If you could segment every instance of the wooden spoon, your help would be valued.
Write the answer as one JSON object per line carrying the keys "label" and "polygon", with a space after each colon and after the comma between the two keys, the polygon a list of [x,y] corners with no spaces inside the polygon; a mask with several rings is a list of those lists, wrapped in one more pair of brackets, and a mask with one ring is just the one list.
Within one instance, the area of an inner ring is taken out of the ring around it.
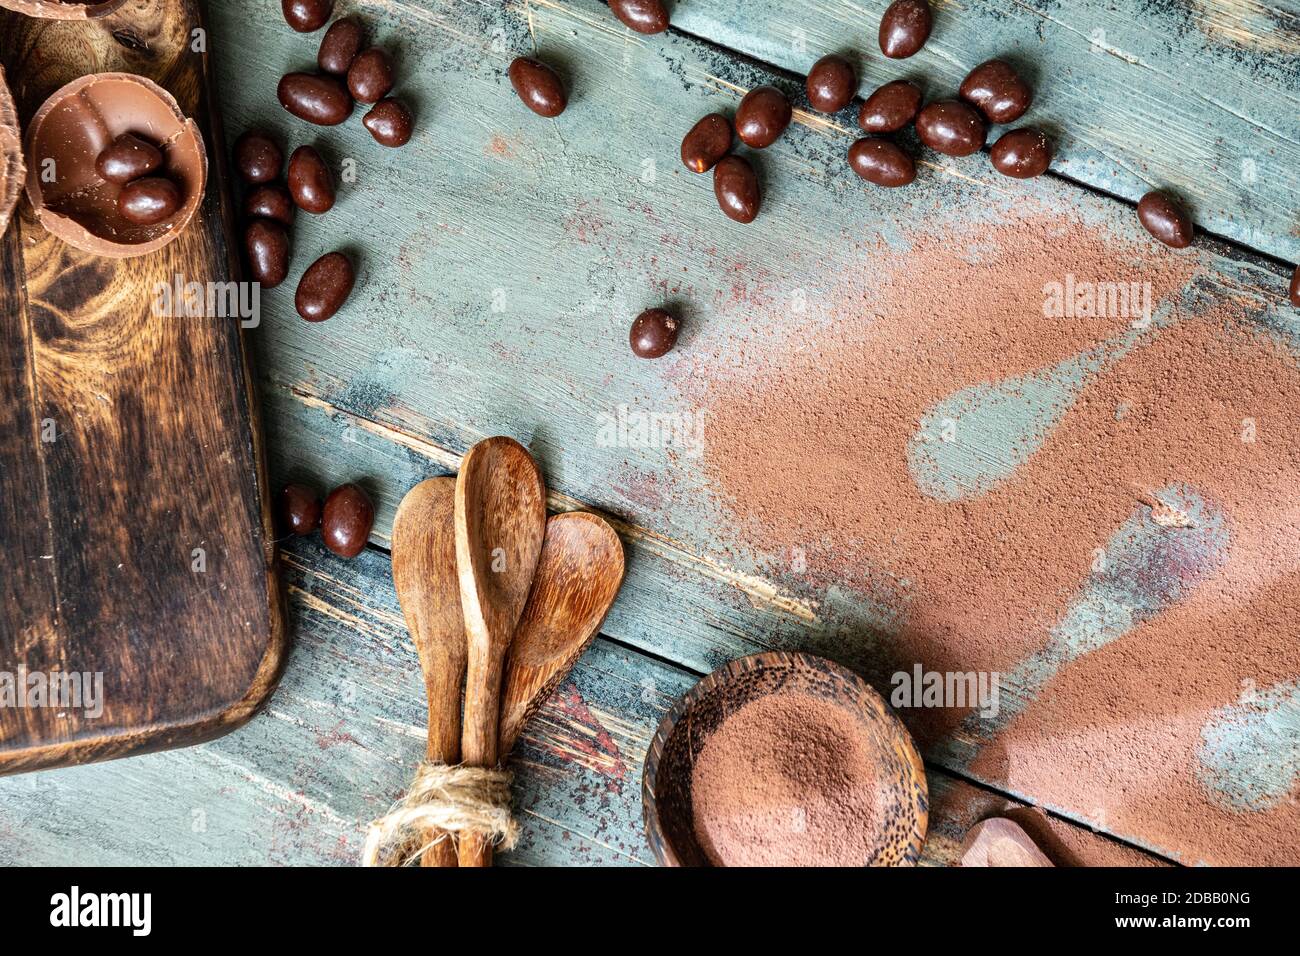
{"label": "wooden spoon", "polygon": [[607,522],[592,513],[574,512],[550,517],[533,585],[508,655],[503,686],[498,752],[502,761],[508,756],[524,725],[546,700],[595,638],[622,583],[625,564],[621,541]]}
{"label": "wooden spoon", "polygon": [[983,820],[969,831],[962,846],[961,867],[1054,867],[1052,863],[1022,827],[1010,819],[999,817]]}
{"label": "wooden spoon", "polygon": [[[467,649],[467,673],[461,747],[463,763],[471,766],[494,767],[498,761],[498,740],[503,664],[531,588],[545,533],[545,489],[539,470],[530,455],[518,442],[506,437],[493,437],[475,444],[465,456],[455,486],[455,550]],[[460,840],[459,859],[462,866],[485,866],[491,859],[490,843],[468,833]]]}
{"label": "wooden spoon", "polygon": [[[397,594],[423,670],[428,701],[427,760],[449,764],[459,763],[461,744],[461,694],[466,665],[466,642],[455,556],[454,478],[444,477],[423,481],[408,492],[397,510],[392,529],[392,568]],[[456,866],[455,841],[446,837],[427,849],[422,858],[422,866]],[[426,844],[440,837],[439,831],[431,831],[425,835]]]}

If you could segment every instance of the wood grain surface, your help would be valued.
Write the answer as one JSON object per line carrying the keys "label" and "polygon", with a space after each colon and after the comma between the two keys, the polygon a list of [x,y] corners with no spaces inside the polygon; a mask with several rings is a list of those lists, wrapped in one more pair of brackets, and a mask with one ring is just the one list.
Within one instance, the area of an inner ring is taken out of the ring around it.
{"label": "wood grain surface", "polygon": [[[185,318],[151,314],[157,283],[224,281],[238,275],[226,246],[219,174],[212,176],[201,211],[182,236],[160,251],[123,263],[76,251],[43,231],[24,200],[0,247],[0,351],[6,372],[0,385],[0,542],[12,560],[0,581],[0,670],[102,676],[102,714],[69,706],[0,708],[0,773],[89,761],[199,741],[239,726],[270,693],[284,657],[286,636],[265,492],[257,408],[241,329],[236,318]],[[136,0],[99,22],[51,22],[0,13],[1,54],[24,122],[55,89],[88,72],[127,71],[149,76],[168,89],[205,132],[212,168],[222,170],[220,120],[211,114],[206,59],[192,44],[200,10],[188,0]]]}
{"label": "wood grain surface", "polygon": [[[312,539],[295,539],[285,544],[285,574],[295,646],[293,658],[270,705],[239,731],[201,746],[46,774],[31,774],[0,780],[0,837],[6,845],[3,863],[138,865],[355,865],[368,821],[382,814],[405,789],[426,745],[423,677],[392,586],[388,557],[371,549],[352,562],[337,559]],[[499,865],[654,865],[640,818],[641,764],[655,729],[669,706],[701,676],[604,638],[599,638],[524,731],[509,766],[516,772],[515,805],[524,832],[517,850],[497,856]],[[1013,815],[1060,865],[1154,865],[1158,859],[929,767],[930,830],[921,865],[956,864],[965,830],[989,815]]]}

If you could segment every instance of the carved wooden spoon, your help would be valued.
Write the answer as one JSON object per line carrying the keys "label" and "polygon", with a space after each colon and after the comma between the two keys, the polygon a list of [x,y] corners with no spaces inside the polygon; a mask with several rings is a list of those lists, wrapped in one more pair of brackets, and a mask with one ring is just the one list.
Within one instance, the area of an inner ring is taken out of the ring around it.
{"label": "carved wooden spoon", "polygon": [[962,847],[961,867],[1053,867],[1054,865],[1021,826],[1008,818],[994,817],[980,822],[968,832]]}
{"label": "carved wooden spoon", "polygon": [[502,762],[510,753],[524,725],[548,698],[595,638],[623,581],[624,555],[620,539],[607,522],[592,513],[574,512],[549,517],[534,583],[507,657],[503,687],[498,752]]}
{"label": "carved wooden spoon", "polygon": [[[540,472],[528,452],[516,440],[495,436],[475,444],[465,456],[455,486],[455,550],[467,649],[467,671],[461,747],[461,760],[469,766],[494,767],[498,761],[498,741],[503,663],[531,588],[545,532],[545,489]],[[489,842],[468,833],[460,840],[459,857],[461,866],[484,866],[492,859]]]}
{"label": "carved wooden spoon", "polygon": [[[423,481],[408,492],[397,510],[392,529],[392,568],[397,594],[423,670],[428,700],[428,760],[449,764],[459,763],[461,744],[461,694],[466,665],[466,641],[456,569],[454,508],[455,478],[445,477]],[[442,839],[423,853],[422,866],[456,866],[455,840]],[[437,830],[425,834],[426,844],[440,836]]]}

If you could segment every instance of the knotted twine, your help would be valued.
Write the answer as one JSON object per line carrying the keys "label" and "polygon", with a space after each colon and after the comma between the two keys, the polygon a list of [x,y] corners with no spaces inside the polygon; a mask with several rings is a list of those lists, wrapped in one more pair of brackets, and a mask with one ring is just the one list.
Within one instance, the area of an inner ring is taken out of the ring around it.
{"label": "knotted twine", "polygon": [[[513,848],[519,836],[519,826],[510,813],[511,772],[499,769],[422,762],[406,795],[392,806],[387,814],[371,822],[362,854],[363,867],[412,865],[429,848],[452,835],[473,831],[506,850]],[[435,839],[428,841],[427,834],[432,830],[441,831]]]}

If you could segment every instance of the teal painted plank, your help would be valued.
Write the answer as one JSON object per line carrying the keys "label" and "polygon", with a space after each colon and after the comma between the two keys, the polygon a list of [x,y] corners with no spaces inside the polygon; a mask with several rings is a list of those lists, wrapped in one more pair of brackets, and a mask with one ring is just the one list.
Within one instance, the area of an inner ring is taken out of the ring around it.
{"label": "teal painted plank", "polygon": [[[332,557],[315,542],[294,541],[285,556],[295,646],[284,677],[267,708],[242,730],[199,747],[81,767],[0,779],[0,837],[6,845],[5,861],[13,864],[144,865],[353,864],[358,860],[367,824],[402,793],[424,751],[426,707],[419,666],[394,595],[388,557],[371,549],[351,564]],[[639,828],[641,760],[661,713],[696,677],[600,641],[586,655],[546,709],[529,724],[517,749],[516,809],[524,831],[520,847],[502,861],[515,864],[644,864],[651,861]]]}
{"label": "teal painted plank", "polygon": [[[1126,242],[1147,242],[1128,207],[1055,178],[1012,184],[989,171],[927,168],[924,181],[902,193],[863,189],[842,162],[853,132],[804,116],[758,160],[768,187],[767,206],[756,228],[731,224],[716,212],[708,180],[682,171],[676,155],[681,132],[698,114],[733,108],[742,90],[761,82],[790,82],[680,34],[648,39],[628,35],[597,2],[482,4],[465,2],[363,6],[403,66],[402,91],[421,104],[422,132],[401,152],[379,151],[356,124],[321,132],[285,117],[271,97],[280,69],[309,55],[312,41],[281,30],[258,35],[259,57],[223,44],[216,50],[223,74],[243,77],[224,96],[229,130],[262,123],[286,132],[290,145],[315,140],[335,161],[354,160],[358,174],[329,215],[299,219],[296,269],[335,244],[364,250],[360,287],[344,312],[328,323],[308,327],[291,312],[291,286],[267,293],[258,343],[268,405],[268,444],[278,476],[308,475],[323,483],[365,477],[381,502],[376,541],[383,544],[395,502],[420,476],[448,471],[475,438],[504,431],[529,443],[564,505],[584,503],[618,518],[630,548],[629,582],[607,625],[611,635],[701,671],[756,647],[795,646],[824,651],[883,681],[899,655],[895,643],[908,615],[907,582],[895,580],[897,594],[821,586],[791,568],[790,556],[756,548],[730,515],[688,447],[603,442],[602,429],[624,409],[691,413],[695,408],[677,373],[696,355],[735,355],[735,365],[693,372],[720,379],[743,370],[744,348],[834,319],[822,312],[847,274],[888,275],[888,257],[907,251],[914,221],[965,231],[1015,223],[1025,210],[1051,210]],[[1296,349],[1295,311],[1279,304],[1288,276],[1276,266],[1210,241],[1184,255],[1202,272],[1185,305],[1231,296]],[[574,106],[556,121],[543,121],[521,109],[502,76],[511,55],[534,47],[564,67],[574,88]],[[668,300],[683,309],[688,329],[678,353],[660,363],[635,362],[627,355],[626,324],[640,308]],[[979,446],[959,445],[970,461],[1001,463],[1005,475],[1044,421],[1009,404],[991,416]],[[966,766],[978,741],[958,731],[930,754],[954,766]],[[231,35],[252,11],[246,0],[214,6],[214,36]],[[1033,680],[1005,688],[1008,699],[1032,697],[1039,685]],[[798,290],[811,314],[796,318],[786,297]],[[1065,813],[1094,820],[1091,807],[1055,805]],[[877,236],[891,249],[883,258],[872,246]],[[639,122],[625,122],[632,103]]]}
{"label": "teal painted plank", "polygon": [[[1292,263],[1300,259],[1300,46],[1300,3],[1290,0],[1128,0],[1104,5],[1082,0],[932,0],[936,26],[925,48],[907,61],[890,61],[880,53],[876,36],[881,14],[890,0],[809,0],[800,4],[763,0],[740,4],[716,0],[684,0],[673,10],[673,26],[802,76],[824,53],[851,51],[859,55],[862,96],[894,78],[918,79],[930,100],[953,95],[968,70],[993,56],[1011,59],[1032,82],[1036,98],[1030,112],[1013,126],[1039,125],[1058,142],[1053,171],[1134,202],[1150,188],[1170,189],[1183,197],[1202,228]],[[976,156],[960,164],[963,171],[988,167],[986,156]],[[845,126],[854,126],[857,103],[837,119]]]}
{"label": "teal painted plank", "polygon": [[[337,559],[312,540],[294,539],[286,544],[285,568],[295,645],[283,679],[266,709],[240,730],[206,745],[93,765],[0,778],[0,837],[6,849],[2,862],[15,865],[348,865],[358,861],[366,824],[401,794],[424,750],[425,695],[416,654],[402,623],[386,554],[370,549],[351,562]],[[643,756],[669,703],[692,685],[698,676],[599,639],[540,713],[526,727],[511,764],[516,773],[515,810],[524,830],[517,850],[497,857],[503,865],[652,865],[642,831],[640,789]],[[931,809],[936,834],[923,862],[942,866],[953,861],[965,830],[981,817],[1021,806],[932,770]],[[1043,818],[1044,825],[1087,861],[1147,865],[1151,859],[1061,820]]]}

